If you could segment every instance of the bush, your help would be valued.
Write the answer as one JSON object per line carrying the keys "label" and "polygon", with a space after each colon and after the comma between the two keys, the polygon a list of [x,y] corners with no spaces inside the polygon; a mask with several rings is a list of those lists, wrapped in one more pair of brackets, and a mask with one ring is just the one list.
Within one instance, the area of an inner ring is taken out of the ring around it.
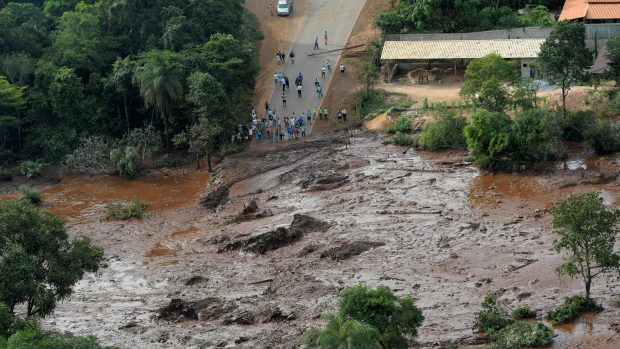
{"label": "bush", "polygon": [[565,140],[576,141],[583,141],[585,138],[585,133],[592,128],[595,123],[595,116],[593,112],[589,110],[583,110],[579,111],[573,112],[568,113],[566,121],[563,132],[563,137]]}
{"label": "bush", "polygon": [[42,201],[40,192],[37,191],[27,185],[22,185],[20,186],[19,186],[18,190],[20,194],[20,198],[19,199],[25,202],[35,205],[39,205]]}
{"label": "bush", "polygon": [[620,150],[620,128],[617,123],[607,120],[603,120],[594,124],[590,129],[585,132],[585,138],[589,145],[599,154],[603,154],[612,153]]}
{"label": "bush", "polygon": [[394,124],[393,124],[386,129],[386,132],[394,134],[398,132],[401,132],[406,133],[410,131],[411,131],[411,123],[409,119],[405,116],[401,115]]}
{"label": "bush", "polygon": [[556,157],[560,150],[560,137],[562,133],[562,124],[557,115],[542,109],[529,109],[515,115],[511,126],[510,133],[509,142],[512,153],[512,157],[514,161],[545,161]]}
{"label": "bush", "polygon": [[67,156],[64,163],[66,167],[75,173],[88,173],[95,174],[107,172],[107,166],[110,159],[110,151],[112,147],[111,143],[103,137],[97,136],[91,136],[89,137],[84,137],[80,139],[80,145]]}
{"label": "bush", "polygon": [[[3,337],[7,337],[11,334],[13,326],[14,320],[14,315],[10,312],[8,308],[4,303],[0,302],[0,339]],[[1,342],[0,343],[0,347],[2,347]]]}
{"label": "bush", "polygon": [[509,146],[509,137],[512,121],[506,114],[497,112],[491,112],[484,110],[476,112],[473,116],[472,122],[465,127],[464,132],[465,138],[468,146],[472,152],[472,157],[476,164],[480,167],[493,170],[504,163],[508,154]]}
{"label": "bush", "polygon": [[518,321],[508,325],[491,336],[491,339],[495,341],[494,348],[501,349],[520,349],[526,347],[543,347],[553,343],[554,333],[552,329],[540,322]]}
{"label": "bush", "polygon": [[406,349],[417,335],[417,330],[422,324],[424,317],[421,310],[415,306],[413,298],[409,296],[397,297],[387,286],[381,286],[376,289],[370,289],[364,285],[345,288],[340,294],[339,313],[344,319],[352,319],[373,326],[379,333],[379,341],[382,348]]}
{"label": "bush", "polygon": [[528,307],[521,307],[519,308],[518,308],[512,312],[512,317],[516,320],[527,319],[531,319],[536,318],[537,314],[537,312]]}
{"label": "bush", "polygon": [[394,143],[398,145],[405,146],[410,146],[415,145],[416,141],[414,137],[407,134],[401,132],[397,132],[394,138]]}
{"label": "bush", "polygon": [[106,208],[107,212],[106,217],[107,220],[127,220],[135,217],[136,218],[140,219],[143,217],[146,206],[144,202],[139,199],[137,199],[128,204],[124,204],[120,202],[116,201],[107,204]]}
{"label": "bush", "polygon": [[566,323],[578,317],[582,313],[588,311],[597,311],[603,308],[593,300],[578,295],[565,298],[565,302],[560,307],[553,310],[548,313],[547,318],[555,323]]}
{"label": "bush", "polygon": [[426,125],[419,139],[419,145],[424,149],[435,150],[456,147],[461,147],[466,145],[465,138],[463,134],[463,130],[466,125],[466,121],[464,117],[455,115],[451,113],[441,113],[435,122],[431,122]]}
{"label": "bush", "polygon": [[481,305],[482,310],[475,314],[475,325],[478,329],[486,334],[491,334],[502,329],[503,328],[514,322],[507,310],[497,304],[497,300],[498,296],[494,293],[490,292],[485,297]]}
{"label": "bush", "polygon": [[117,170],[118,174],[123,178],[129,179],[134,177],[138,174],[139,170],[139,164],[140,162],[138,153],[136,149],[132,147],[128,147],[124,148],[118,148],[111,151],[110,157]]}
{"label": "bush", "polygon": [[27,178],[31,178],[36,177],[41,175],[43,169],[43,165],[36,161],[27,160],[20,163],[16,168],[17,174],[24,176]]}
{"label": "bush", "polygon": [[11,171],[5,168],[1,167],[0,168],[0,182],[3,181],[9,181],[12,179],[12,175]]}

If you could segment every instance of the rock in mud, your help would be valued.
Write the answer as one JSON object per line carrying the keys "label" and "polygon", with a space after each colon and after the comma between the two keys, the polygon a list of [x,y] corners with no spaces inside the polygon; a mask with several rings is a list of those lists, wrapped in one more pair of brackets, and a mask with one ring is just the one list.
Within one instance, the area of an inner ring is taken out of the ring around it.
{"label": "rock in mud", "polygon": [[309,244],[301,249],[297,254],[297,257],[302,258],[300,257],[304,257],[320,249],[321,246],[316,244]]}
{"label": "rock in mud", "polygon": [[228,201],[229,197],[229,190],[231,186],[229,183],[228,185],[224,185],[217,188],[212,191],[210,191],[207,195],[200,199],[200,204],[204,207],[208,209],[214,210],[220,206],[220,205],[224,204]]}
{"label": "rock in mud", "polygon": [[247,215],[252,214],[258,211],[258,206],[256,200],[252,199],[246,204],[242,212],[242,215]]}
{"label": "rock in mud", "polygon": [[274,230],[256,235],[244,240],[238,240],[227,244],[221,248],[217,252],[240,250],[243,252],[253,253],[262,255],[271,250],[275,250],[298,240],[303,236],[303,233],[299,231],[293,231],[283,227],[281,227]]}
{"label": "rock in mud", "polygon": [[185,283],[186,286],[193,286],[208,281],[208,279],[201,276],[195,276],[186,280]]}
{"label": "rock in mud", "polygon": [[207,240],[207,243],[214,245],[221,244],[227,242],[229,242],[231,238],[229,236],[225,235],[217,235],[212,237]]}
{"label": "rock in mud", "polygon": [[324,231],[328,229],[331,225],[331,224],[307,215],[299,214],[295,214],[292,222],[290,226],[290,230],[296,233],[306,234],[311,232]]}
{"label": "rock in mud", "polygon": [[385,244],[382,242],[360,241],[354,241],[356,242],[346,243],[337,247],[331,248],[321,253],[321,258],[325,258],[329,257],[333,260],[343,260],[353,256],[359,255],[364,252],[376,247],[382,246]]}
{"label": "rock in mud", "polygon": [[234,324],[233,323],[241,325],[247,325],[252,324],[255,322],[255,318],[256,318],[255,314],[249,311],[245,310],[241,310],[224,319],[223,323],[226,325]]}
{"label": "rock in mud", "polygon": [[320,191],[331,190],[342,186],[349,182],[349,177],[345,175],[326,175],[328,176],[323,176],[316,179],[314,181],[311,185],[308,186],[308,190],[313,191]]}
{"label": "rock in mud", "polygon": [[281,307],[277,305],[270,304],[265,307],[259,311],[257,317],[259,322],[265,323],[274,322],[284,322],[296,319],[296,315],[294,311],[290,310],[286,310]]}
{"label": "rock in mud", "polygon": [[197,313],[197,319],[201,321],[205,321],[217,319],[221,318],[224,315],[236,309],[236,306],[233,304],[228,304],[221,299],[213,297],[209,297],[195,303],[194,307]]}
{"label": "rock in mud", "polygon": [[159,309],[157,317],[159,319],[169,321],[173,321],[177,322],[183,320],[183,318],[193,320],[198,319],[198,315],[194,306],[193,302],[186,302],[180,299],[172,299],[168,305]]}

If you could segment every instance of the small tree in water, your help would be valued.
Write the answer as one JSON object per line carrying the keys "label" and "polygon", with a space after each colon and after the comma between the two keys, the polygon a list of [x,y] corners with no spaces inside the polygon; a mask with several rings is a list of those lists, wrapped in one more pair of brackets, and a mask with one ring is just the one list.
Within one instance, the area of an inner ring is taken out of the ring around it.
{"label": "small tree in water", "polygon": [[620,219],[620,210],[607,210],[602,203],[602,199],[597,192],[590,192],[579,195],[573,195],[553,209],[553,225],[559,237],[554,243],[553,247],[557,252],[566,251],[570,259],[556,269],[557,275],[567,275],[571,277],[581,277],[585,285],[586,299],[590,299],[590,292],[593,279],[601,274],[620,271],[620,254],[614,252],[615,236],[615,227]]}

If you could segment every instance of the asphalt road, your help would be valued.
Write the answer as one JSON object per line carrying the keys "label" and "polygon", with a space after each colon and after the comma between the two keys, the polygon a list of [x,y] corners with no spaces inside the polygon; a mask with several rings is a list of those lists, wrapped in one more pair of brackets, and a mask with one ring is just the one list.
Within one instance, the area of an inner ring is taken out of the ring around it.
{"label": "asphalt road", "polygon": [[[291,47],[284,48],[286,56],[286,63],[277,67],[288,76],[290,83],[290,90],[286,91],[287,97],[287,107],[283,107],[282,98],[283,91],[280,83],[274,85],[274,91],[270,100],[271,109],[275,109],[281,121],[285,116],[290,118],[294,112],[297,118],[315,106],[319,107],[322,101],[318,96],[314,84],[316,78],[321,85],[325,97],[329,92],[327,88],[330,79],[334,79],[334,83],[338,83],[337,79],[340,73],[336,64],[342,51],[320,54],[324,52],[344,47],[350,33],[366,0],[296,0],[298,1],[309,1],[304,14],[305,18],[302,26]],[[303,76],[303,84],[302,97],[298,98],[295,81],[300,72]],[[332,72],[327,74],[324,80],[321,75],[322,66],[326,64],[328,57],[332,65]],[[286,22],[290,18],[282,17],[276,19],[282,23],[282,30],[287,30]],[[288,56],[292,49],[296,54],[294,65]],[[318,36],[319,49],[314,51],[314,43]],[[324,37],[324,31],[327,31],[328,42],[325,46]],[[258,109],[259,114],[264,113],[264,103]],[[330,116],[335,115],[335,111],[329,110]],[[273,58],[276,61],[276,52],[272,52]],[[318,54],[314,56],[307,56],[313,53]]]}

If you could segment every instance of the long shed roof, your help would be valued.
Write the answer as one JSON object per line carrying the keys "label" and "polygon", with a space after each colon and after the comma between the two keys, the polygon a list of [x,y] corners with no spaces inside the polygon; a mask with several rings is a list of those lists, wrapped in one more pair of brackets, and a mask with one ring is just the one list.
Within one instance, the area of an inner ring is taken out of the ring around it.
{"label": "long shed roof", "polygon": [[492,53],[498,54],[504,58],[536,58],[545,39],[502,39],[498,40],[448,40],[426,41],[386,41],[383,50],[381,60],[419,60],[442,59],[473,59],[480,58]]}

